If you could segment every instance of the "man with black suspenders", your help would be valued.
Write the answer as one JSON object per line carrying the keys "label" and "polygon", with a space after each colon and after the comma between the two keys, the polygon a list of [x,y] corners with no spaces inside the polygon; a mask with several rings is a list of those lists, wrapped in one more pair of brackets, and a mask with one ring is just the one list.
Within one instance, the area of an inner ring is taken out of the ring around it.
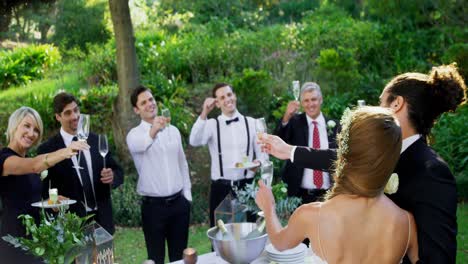
{"label": "man with black suspenders", "polygon": [[[235,164],[244,160],[244,157],[248,157],[248,161],[254,160],[263,162],[268,159],[268,154],[260,152],[260,147],[256,142],[256,134],[255,121],[253,118],[244,116],[237,111],[236,103],[237,99],[230,85],[225,83],[220,83],[215,85],[212,91],[213,98],[206,98],[204,102],[202,112],[192,128],[190,136],[190,145],[196,146],[208,145],[211,158],[211,188],[209,200],[210,206],[210,226],[215,226],[214,211],[231,190],[234,185],[242,189],[247,183],[251,183],[255,172],[251,170],[235,168]],[[218,117],[207,119],[208,114],[213,110],[215,106],[220,109],[222,113]]]}

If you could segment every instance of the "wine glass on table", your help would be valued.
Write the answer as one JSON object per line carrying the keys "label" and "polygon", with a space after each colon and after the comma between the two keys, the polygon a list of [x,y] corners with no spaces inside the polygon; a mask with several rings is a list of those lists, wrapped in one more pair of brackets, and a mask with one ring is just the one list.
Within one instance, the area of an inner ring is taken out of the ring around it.
{"label": "wine glass on table", "polygon": [[[86,141],[89,135],[90,121],[90,115],[86,114],[80,114],[77,131],[77,137],[78,141]],[[74,168],[82,169],[84,168],[80,166],[81,151],[79,151],[77,161],[77,166],[74,166]]]}

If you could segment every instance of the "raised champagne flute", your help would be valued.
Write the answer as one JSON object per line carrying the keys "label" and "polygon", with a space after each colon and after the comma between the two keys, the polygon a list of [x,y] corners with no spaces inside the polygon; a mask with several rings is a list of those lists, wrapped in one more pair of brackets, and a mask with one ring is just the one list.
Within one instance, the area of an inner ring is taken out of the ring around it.
{"label": "raised champagne flute", "polygon": [[296,101],[298,101],[300,96],[300,84],[298,80],[296,80],[292,82],[292,89],[293,95]]}
{"label": "raised champagne flute", "polygon": [[259,118],[255,120],[255,124],[257,136],[258,139],[261,139],[264,134],[267,133],[267,127],[266,123],[265,118]]}
{"label": "raised champagne flute", "polygon": [[269,159],[261,164],[260,170],[261,172],[261,178],[265,184],[266,186],[271,187],[272,182],[273,178],[273,173],[274,169],[273,164]]}
{"label": "raised champagne flute", "polygon": [[[86,141],[89,135],[90,121],[90,115],[86,114],[80,114],[77,131],[77,137],[78,141]],[[77,166],[74,166],[74,168],[82,169],[84,168],[80,166],[81,151],[79,151],[77,161]]]}
{"label": "raised champagne flute", "polygon": [[[171,116],[170,111],[168,108],[163,108],[161,111],[161,115],[167,119],[170,120]],[[167,128],[170,124],[170,122],[167,122],[166,125]]]}
{"label": "raised champagne flute", "polygon": [[103,168],[106,168],[106,160],[105,158],[108,153],[109,149],[108,148],[108,143],[107,136],[104,134],[100,134],[99,137],[99,151],[100,155],[103,157]]}

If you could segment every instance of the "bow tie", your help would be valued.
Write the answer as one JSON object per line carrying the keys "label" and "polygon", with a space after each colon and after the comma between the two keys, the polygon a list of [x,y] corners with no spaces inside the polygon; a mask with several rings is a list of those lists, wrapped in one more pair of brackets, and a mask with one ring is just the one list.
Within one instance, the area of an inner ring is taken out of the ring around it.
{"label": "bow tie", "polygon": [[226,125],[229,125],[230,123],[239,121],[239,118],[237,117],[235,118],[234,118],[230,120],[226,120]]}

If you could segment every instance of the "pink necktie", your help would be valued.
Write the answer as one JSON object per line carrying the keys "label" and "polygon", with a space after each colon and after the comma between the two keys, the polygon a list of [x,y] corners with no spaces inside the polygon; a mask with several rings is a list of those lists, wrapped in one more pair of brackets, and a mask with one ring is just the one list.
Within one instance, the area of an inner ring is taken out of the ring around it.
{"label": "pink necktie", "polygon": [[[319,131],[317,125],[318,124],[317,121],[312,121],[312,122],[314,126],[312,136],[312,148],[316,149],[320,149],[320,140]],[[323,183],[323,172],[319,170],[313,170],[313,182],[317,189],[319,189],[322,187]]]}

